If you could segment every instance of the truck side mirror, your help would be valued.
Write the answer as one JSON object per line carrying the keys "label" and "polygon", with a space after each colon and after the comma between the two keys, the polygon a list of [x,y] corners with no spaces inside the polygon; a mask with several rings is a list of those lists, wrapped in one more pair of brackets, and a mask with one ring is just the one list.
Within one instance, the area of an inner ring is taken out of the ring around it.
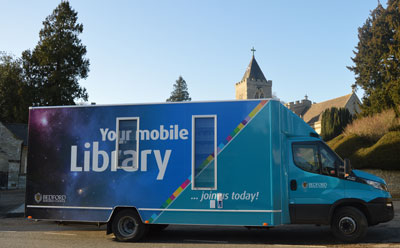
{"label": "truck side mirror", "polygon": [[350,174],[352,170],[350,160],[347,158],[345,158],[344,161],[344,178],[347,178]]}

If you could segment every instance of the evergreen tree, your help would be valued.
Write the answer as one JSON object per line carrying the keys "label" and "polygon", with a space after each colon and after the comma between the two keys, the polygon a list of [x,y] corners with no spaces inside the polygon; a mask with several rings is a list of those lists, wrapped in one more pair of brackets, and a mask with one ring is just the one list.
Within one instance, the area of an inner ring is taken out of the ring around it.
{"label": "evergreen tree", "polygon": [[23,82],[21,59],[16,59],[12,56],[1,52],[0,61],[0,121],[7,122],[27,122],[28,114],[29,102],[26,101],[26,93],[28,92]]}
{"label": "evergreen tree", "polygon": [[337,108],[333,107],[329,109],[327,109],[322,113],[321,124],[321,134],[322,138],[326,141],[330,140],[341,134],[346,126],[350,123],[352,122],[352,116],[347,108]]}
{"label": "evergreen tree", "polygon": [[352,58],[355,65],[347,68],[355,73],[356,77],[355,86],[361,87],[364,91],[362,110],[364,115],[368,115],[379,112],[385,109],[393,108],[398,116],[400,115],[398,108],[396,106],[400,105],[400,12],[400,0],[388,0],[388,6],[385,10],[379,2],[377,7],[373,10],[363,26],[359,28],[358,33],[359,42],[354,53],[356,57]]}
{"label": "evergreen tree", "polygon": [[173,85],[174,89],[171,93],[171,96],[165,101],[170,102],[189,101],[191,101],[191,98],[189,97],[188,88],[186,82],[182,77],[183,76],[179,76],[178,80],[175,81],[177,82]]}
{"label": "evergreen tree", "polygon": [[89,98],[85,88],[81,87],[77,81],[87,78],[89,70],[89,60],[84,57],[86,54],[86,48],[78,37],[79,34],[83,32],[83,25],[77,23],[77,13],[73,10],[68,2],[62,1],[56,8],[51,15],[48,16],[43,23],[44,26],[39,33],[39,41],[33,51],[28,50],[24,51],[22,55],[24,74],[25,78],[30,89],[30,99],[33,105],[74,105],[76,100],[82,99],[86,101]]}

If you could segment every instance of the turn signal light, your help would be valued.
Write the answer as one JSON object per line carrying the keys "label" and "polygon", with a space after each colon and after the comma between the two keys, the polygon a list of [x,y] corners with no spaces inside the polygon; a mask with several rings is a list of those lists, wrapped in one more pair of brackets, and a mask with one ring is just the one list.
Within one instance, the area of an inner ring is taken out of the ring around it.
{"label": "turn signal light", "polygon": [[144,222],[147,224],[149,224],[149,221],[147,220]]}
{"label": "turn signal light", "polygon": [[263,223],[263,226],[268,226],[268,223]]}
{"label": "turn signal light", "polygon": [[32,216],[29,216],[26,218],[31,219],[32,219]]}

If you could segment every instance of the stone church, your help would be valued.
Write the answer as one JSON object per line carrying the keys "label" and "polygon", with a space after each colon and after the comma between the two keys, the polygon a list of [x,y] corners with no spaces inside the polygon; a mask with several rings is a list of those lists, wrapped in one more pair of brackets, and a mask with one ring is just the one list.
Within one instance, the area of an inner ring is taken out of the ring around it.
{"label": "stone church", "polygon": [[[321,130],[321,117],[323,112],[331,107],[342,108],[347,108],[351,114],[359,113],[361,102],[353,90],[351,94],[328,100],[320,103],[316,103],[309,100],[307,94],[304,99],[300,101],[290,102],[284,105],[300,117],[320,134]],[[235,87],[236,99],[249,99],[272,98],[272,80],[267,80],[257,62],[254,55],[254,47],[252,50],[253,55],[244,75],[240,82],[236,83]]]}
{"label": "stone church", "polygon": [[353,92],[349,94],[322,102],[318,103],[311,103],[311,102],[306,95],[304,100],[294,102],[290,102],[284,105],[291,110],[303,119],[307,123],[319,134],[321,133],[321,128],[322,114],[325,110],[333,107],[340,108],[347,108],[352,115],[360,112],[361,110],[360,108],[361,102],[356,94]]}
{"label": "stone church", "polygon": [[272,81],[266,79],[255,58],[254,53],[254,47],[253,50],[253,55],[244,75],[240,82],[236,83],[235,87],[236,95],[236,99],[253,99],[268,98],[272,98]]}

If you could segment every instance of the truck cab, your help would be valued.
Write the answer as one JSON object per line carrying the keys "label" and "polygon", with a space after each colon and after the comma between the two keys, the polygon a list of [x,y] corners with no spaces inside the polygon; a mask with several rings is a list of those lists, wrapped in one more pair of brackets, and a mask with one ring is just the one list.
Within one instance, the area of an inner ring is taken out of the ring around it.
{"label": "truck cab", "polygon": [[290,221],[294,224],[330,224],[334,235],[343,240],[351,242],[359,240],[366,235],[367,227],[391,220],[394,216],[393,206],[391,196],[383,179],[368,173],[357,170],[352,170],[349,159],[343,160],[321,140],[317,138],[294,138],[289,140],[287,149],[291,155],[289,159],[289,203]]}

